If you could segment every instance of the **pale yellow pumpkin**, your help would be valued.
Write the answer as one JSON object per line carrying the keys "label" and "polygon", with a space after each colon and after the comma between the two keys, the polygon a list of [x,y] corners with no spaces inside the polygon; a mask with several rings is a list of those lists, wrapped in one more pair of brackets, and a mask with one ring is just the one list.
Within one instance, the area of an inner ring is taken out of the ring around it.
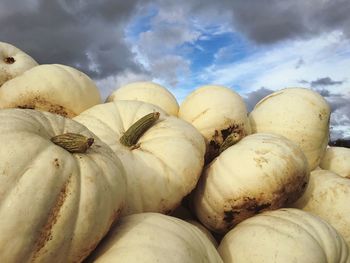
{"label": "pale yellow pumpkin", "polygon": [[94,82],[84,73],[72,67],[58,64],[48,64],[37,66],[25,72],[19,76],[8,81],[0,87],[0,108],[27,108],[51,112],[67,117],[73,117],[77,115],[81,112],[101,102],[99,91]]}
{"label": "pale yellow pumpkin", "polygon": [[329,129],[330,107],[324,98],[319,94],[311,89],[301,88],[287,88],[275,92],[267,96],[257,103],[254,109],[249,115],[251,127],[253,133],[264,132],[276,133],[284,136],[294,142],[298,144],[305,154],[309,163],[310,170],[315,169],[319,164],[323,156],[327,146],[329,138]]}
{"label": "pale yellow pumpkin", "polygon": [[[125,201],[125,176],[123,167],[120,161],[110,148],[102,142],[84,126],[72,120],[54,114],[25,109],[2,109],[0,113],[0,219],[0,261],[8,263],[51,262],[59,263],[80,262],[96,247],[98,243],[107,232],[113,222],[119,218]],[[74,137],[73,143],[68,141],[67,135],[62,139],[62,135],[68,133],[79,134],[79,140]],[[83,153],[71,153],[66,149],[82,151],[88,149]],[[65,148],[61,147],[65,142]]]}
{"label": "pale yellow pumpkin", "polygon": [[215,247],[203,232],[196,227],[180,219],[156,213],[141,213],[124,217],[118,222],[110,232],[105,240],[97,248],[87,262],[106,263],[122,262],[125,263],[153,263],[157,262],[162,263],[214,263],[222,261]]}
{"label": "pale yellow pumpkin", "polygon": [[296,263],[349,263],[350,259],[349,248],[340,234],[327,222],[316,216],[298,209],[286,208],[267,212],[265,212],[250,218],[242,222],[225,235],[219,246],[218,250],[225,263],[287,263],[291,262]]}
{"label": "pale yellow pumpkin", "polygon": [[208,228],[219,233],[224,233],[243,220],[263,211],[277,209],[295,201],[301,196],[307,186],[309,175],[308,163],[304,154],[296,144],[279,135],[263,133],[259,133],[246,136],[240,141],[223,152],[206,168],[194,192],[194,209],[200,221]]}
{"label": "pale yellow pumpkin", "polygon": [[349,178],[350,180],[350,148],[331,146],[333,147],[328,147],[321,161],[320,166],[323,169],[332,171],[343,177]]}
{"label": "pale yellow pumpkin", "polygon": [[30,56],[26,53],[18,48],[8,43],[0,42],[0,86],[7,81],[21,74],[27,70],[33,67],[38,65],[36,61]]}
{"label": "pale yellow pumpkin", "polygon": [[[126,208],[123,215],[144,212],[150,212],[171,213],[180,203],[183,197],[187,195],[195,186],[201,173],[203,167],[205,147],[204,139],[192,125],[176,117],[168,115],[157,106],[145,102],[117,100],[112,102],[97,105],[85,111],[73,119],[85,125],[108,145],[109,145],[122,161],[126,170],[128,191]],[[129,146],[124,145],[120,140],[133,124],[143,117],[158,112],[159,118],[139,139]]]}
{"label": "pale yellow pumpkin", "polygon": [[231,89],[223,86],[213,85],[208,85],[200,87],[187,96],[180,106],[179,112],[178,116],[187,121],[197,128],[204,137],[206,141],[207,148],[206,159],[208,163],[219,154],[219,149],[223,142],[231,133],[235,133],[242,137],[250,134],[250,126],[247,114],[246,106],[240,95]]}
{"label": "pale yellow pumpkin", "polygon": [[164,87],[156,83],[148,81],[141,82],[133,82],[120,87],[113,92],[107,97],[106,102],[109,102],[117,100],[134,100],[141,101],[153,104],[160,107],[162,109],[167,113],[171,115],[177,116],[179,108],[178,102],[172,93]]}
{"label": "pale yellow pumpkin", "polygon": [[315,170],[311,172],[309,185],[302,197],[292,206],[310,212],[319,216],[332,225],[344,238],[350,247],[350,179],[342,177],[328,170]]}

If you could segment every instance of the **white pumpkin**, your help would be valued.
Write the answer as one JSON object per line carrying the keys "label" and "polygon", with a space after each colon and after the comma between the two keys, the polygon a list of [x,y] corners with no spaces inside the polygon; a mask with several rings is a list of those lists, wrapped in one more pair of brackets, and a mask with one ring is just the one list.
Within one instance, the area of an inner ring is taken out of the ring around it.
{"label": "white pumpkin", "polygon": [[194,209],[200,221],[208,228],[219,233],[224,233],[243,220],[263,211],[277,209],[295,201],[300,197],[306,188],[309,176],[309,171],[306,157],[296,144],[279,135],[259,133],[258,134],[248,135],[236,144],[230,147],[220,154],[205,170],[194,192]]}
{"label": "white pumpkin", "polygon": [[329,170],[338,174],[343,177],[349,178],[350,180],[350,148],[332,146],[327,148],[326,152],[321,161],[320,166],[322,169]]}
{"label": "white pumpkin", "polygon": [[178,116],[187,121],[197,128],[204,137],[206,141],[207,148],[206,159],[207,164],[219,154],[219,149],[223,142],[231,133],[235,133],[242,137],[250,134],[250,128],[246,106],[240,95],[231,89],[223,86],[211,85],[208,85],[200,87],[187,96],[180,106],[179,112]]}
{"label": "white pumpkin", "polygon": [[155,263],[153,262],[166,263],[210,263],[223,262],[218,253],[215,247],[203,232],[196,227],[180,219],[156,213],[142,213],[123,217],[114,227],[109,233],[107,237],[97,248],[87,262],[106,263],[122,262],[125,263]]}
{"label": "white pumpkin", "polygon": [[68,66],[57,64],[49,64],[45,65],[40,65],[26,71],[21,75],[5,83],[0,89],[0,108],[27,108],[51,112],[67,117],[73,117],[77,115],[81,112],[101,102],[99,91],[94,82],[85,74],[74,68]]}
{"label": "white pumpkin", "polygon": [[[145,102],[116,100],[112,102],[97,105],[85,111],[73,119],[85,125],[108,145],[109,145],[122,161],[126,170],[128,191],[126,208],[123,215],[144,212],[150,212],[171,213],[180,203],[183,198],[195,187],[203,167],[205,147],[204,139],[196,129],[185,121],[169,115],[156,106]],[[146,115],[152,115],[159,111],[159,119],[139,138],[128,146],[120,142],[131,126]]]}
{"label": "white pumpkin", "polygon": [[285,263],[289,262],[298,263],[349,263],[350,259],[349,248],[342,237],[330,224],[318,217],[306,212],[297,209],[287,208],[266,212],[250,218],[242,222],[225,235],[219,246],[218,250],[225,263]]}
{"label": "white pumpkin", "polygon": [[282,135],[291,140],[299,145],[305,154],[309,162],[310,170],[315,169],[319,164],[323,156],[327,146],[329,138],[329,130],[330,108],[328,104],[322,96],[316,92],[312,90],[304,88],[287,88],[275,92],[267,96],[257,103],[255,107],[249,116],[252,130],[253,133],[264,132],[269,132]]}
{"label": "white pumpkin", "polygon": [[[107,232],[113,222],[119,218],[125,201],[125,176],[122,164],[109,147],[102,142],[84,126],[74,121],[54,114],[25,109],[2,109],[0,113],[0,220],[0,261],[8,263],[51,262],[63,263],[80,262],[96,247],[98,243]],[[78,135],[73,136],[65,133],[73,133]],[[73,141],[69,142],[70,137]]]}
{"label": "white pumpkin", "polygon": [[311,172],[309,185],[304,194],[293,206],[294,207],[310,212],[319,216],[331,224],[344,238],[350,247],[350,180],[327,170],[316,170]]}
{"label": "white pumpkin", "polygon": [[21,74],[27,70],[33,67],[38,65],[36,61],[30,56],[26,53],[18,48],[8,43],[0,42],[0,86],[7,81]]}
{"label": "white pumpkin", "polygon": [[109,102],[117,100],[134,100],[141,101],[153,104],[159,107],[163,110],[170,115],[177,116],[179,108],[178,102],[172,93],[164,87],[154,82],[145,81],[143,82],[133,82],[120,87],[112,93],[107,97],[106,102]]}

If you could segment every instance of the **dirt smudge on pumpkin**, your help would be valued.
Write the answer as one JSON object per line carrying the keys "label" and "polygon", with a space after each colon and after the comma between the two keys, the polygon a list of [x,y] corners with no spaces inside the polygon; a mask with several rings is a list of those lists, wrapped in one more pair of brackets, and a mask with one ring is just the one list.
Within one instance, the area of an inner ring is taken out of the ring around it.
{"label": "dirt smudge on pumpkin", "polygon": [[228,127],[220,130],[215,130],[214,133],[209,141],[207,146],[207,150],[205,156],[205,164],[208,164],[218,156],[219,156],[220,152],[220,148],[222,144],[229,135],[233,133],[237,133],[237,134],[241,135],[241,138],[245,137],[246,133],[244,128],[244,124],[242,124],[230,123]]}
{"label": "dirt smudge on pumpkin", "polygon": [[65,201],[68,194],[68,188],[70,180],[68,180],[63,186],[58,195],[55,202],[52,207],[48,215],[46,223],[43,226],[40,233],[33,250],[34,252],[32,256],[32,261],[34,262],[36,258],[40,256],[40,252],[46,245],[49,241],[53,239],[52,232],[52,230],[55,224],[56,224],[59,217],[59,213]]}
{"label": "dirt smudge on pumpkin", "polygon": [[58,158],[55,158],[53,162],[55,167],[59,168],[60,166],[60,164]]}
{"label": "dirt smudge on pumpkin", "polygon": [[61,105],[57,104],[51,102],[46,99],[39,96],[34,96],[36,97],[32,97],[24,99],[20,102],[13,105],[10,105],[11,108],[32,109],[38,110],[41,111],[45,111],[63,116],[63,117],[72,118],[76,116],[76,114],[72,111],[66,108]]}

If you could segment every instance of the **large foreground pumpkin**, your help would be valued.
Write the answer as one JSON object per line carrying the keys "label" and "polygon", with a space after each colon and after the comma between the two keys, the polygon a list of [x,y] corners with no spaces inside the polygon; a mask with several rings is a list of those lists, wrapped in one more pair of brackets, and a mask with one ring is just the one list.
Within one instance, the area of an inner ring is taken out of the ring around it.
{"label": "large foreground pumpkin", "polygon": [[218,249],[225,263],[292,263],[349,263],[350,259],[349,248],[342,237],[330,224],[318,217],[301,210],[289,208],[266,212],[248,219],[238,225],[228,233],[225,236],[221,242]]}
{"label": "large foreground pumpkin", "polygon": [[267,96],[257,103],[255,107],[249,116],[251,127],[253,133],[268,132],[282,135],[299,145],[308,159],[310,170],[315,169],[319,164],[325,152],[329,138],[329,129],[330,107],[323,97],[315,91],[304,88],[287,88],[275,92]]}
{"label": "large foreground pumpkin", "polygon": [[222,261],[215,247],[207,236],[199,229],[193,225],[177,218],[164,215],[157,213],[141,213],[124,217],[118,222],[110,232],[105,240],[99,246],[87,262],[106,263],[122,262],[123,263],[187,263],[221,263]]}
{"label": "large foreground pumpkin", "polygon": [[0,111],[0,234],[0,261],[5,263],[46,262],[65,263],[82,261],[96,246],[120,214],[125,200],[125,182],[123,166],[113,152],[93,134],[80,124],[74,121],[54,114],[22,109],[5,109]]}
{"label": "large foreground pumpkin", "polygon": [[[168,115],[158,107],[152,104],[138,101],[125,101],[121,100],[97,105],[85,111],[73,119],[85,125],[103,141],[108,144],[123,162],[126,172],[128,193],[126,207],[124,214],[129,214],[143,212],[151,212],[170,213],[179,205],[183,197],[187,195],[195,186],[201,173],[204,161],[205,144],[202,136],[192,125],[176,117]],[[138,134],[144,127],[149,128],[144,133]],[[141,119],[141,127],[136,123]],[[133,136],[137,134],[141,136]]]}
{"label": "large foreground pumpkin", "polygon": [[223,152],[206,168],[194,192],[194,209],[200,221],[213,231],[224,233],[243,220],[261,212],[280,208],[297,200],[303,193],[307,185],[309,177],[308,163],[304,154],[296,144],[279,135],[264,133],[258,133],[247,136],[240,141]]}

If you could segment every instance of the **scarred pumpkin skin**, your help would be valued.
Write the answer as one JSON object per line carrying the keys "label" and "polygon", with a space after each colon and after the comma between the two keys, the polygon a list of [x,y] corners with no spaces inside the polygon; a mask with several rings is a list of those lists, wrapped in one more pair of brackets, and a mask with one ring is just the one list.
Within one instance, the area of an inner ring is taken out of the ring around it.
{"label": "scarred pumpkin skin", "polygon": [[101,99],[99,91],[94,82],[84,73],[72,67],[58,64],[47,64],[34,67],[19,76],[8,81],[0,88],[0,108],[25,108],[51,112],[67,117],[71,118],[77,115],[81,112],[97,104],[101,103]]}
{"label": "scarred pumpkin skin", "polygon": [[141,262],[146,263],[162,262],[175,263],[221,263],[223,262],[213,244],[203,232],[195,226],[187,222],[174,217],[164,215],[157,213],[141,213],[123,217],[114,227],[86,262],[107,263],[121,262],[126,263],[137,263]]}
{"label": "scarred pumpkin skin", "polygon": [[303,263],[350,263],[349,248],[343,238],[330,224],[318,217],[310,213],[298,209],[286,208],[277,210],[265,212],[250,218],[242,222],[225,235],[219,246],[218,250],[222,258],[225,263],[284,263],[288,262]]}
{"label": "scarred pumpkin skin", "polygon": [[[112,223],[119,218],[125,202],[125,176],[123,167],[120,161],[111,149],[85,127],[74,121],[55,114],[25,109],[2,109],[0,113],[0,229],[0,261],[8,263],[29,262],[55,262],[59,263],[80,262],[94,249],[109,229]],[[71,153],[54,143],[50,138],[70,132],[83,135],[94,140],[93,144],[89,147],[85,153]]]}
{"label": "scarred pumpkin skin", "polygon": [[309,172],[307,160],[300,148],[294,143],[279,135],[264,133],[258,133],[247,136],[220,154],[210,165],[206,167],[194,192],[193,201],[194,211],[201,222],[210,229],[219,233],[225,233],[240,222],[258,213],[283,207],[297,200],[305,192],[309,177]]}
{"label": "scarred pumpkin skin", "polygon": [[[180,204],[182,199],[194,189],[200,176],[204,164],[205,142],[200,133],[190,124],[174,116],[169,115],[155,105],[138,101],[117,100],[112,102],[97,105],[85,111],[73,119],[87,127],[112,148],[125,166],[128,191],[126,207],[122,215],[144,212],[157,212],[167,214],[171,213]],[[129,147],[122,144],[120,140],[123,135],[133,124],[146,115],[159,111],[159,118],[139,139],[135,145]]]}
{"label": "scarred pumpkin skin", "polygon": [[267,96],[257,103],[253,110],[249,115],[252,133],[257,133],[266,132],[279,134],[294,142],[301,148],[308,160],[309,164],[310,170],[314,170],[319,164],[325,152],[329,139],[329,131],[330,107],[326,101],[321,95],[314,91],[306,88],[286,88],[275,92]]}
{"label": "scarred pumpkin skin", "polygon": [[134,100],[141,101],[153,104],[159,107],[163,110],[170,115],[178,116],[179,105],[177,101],[173,94],[164,87],[156,83],[148,81],[141,81],[139,82],[134,82],[124,85],[117,89],[113,92],[107,97],[106,102],[109,102],[117,100]]}
{"label": "scarred pumpkin skin", "polygon": [[32,57],[18,48],[8,43],[4,42],[0,42],[0,87],[7,81],[15,77],[32,68],[38,64]]}

